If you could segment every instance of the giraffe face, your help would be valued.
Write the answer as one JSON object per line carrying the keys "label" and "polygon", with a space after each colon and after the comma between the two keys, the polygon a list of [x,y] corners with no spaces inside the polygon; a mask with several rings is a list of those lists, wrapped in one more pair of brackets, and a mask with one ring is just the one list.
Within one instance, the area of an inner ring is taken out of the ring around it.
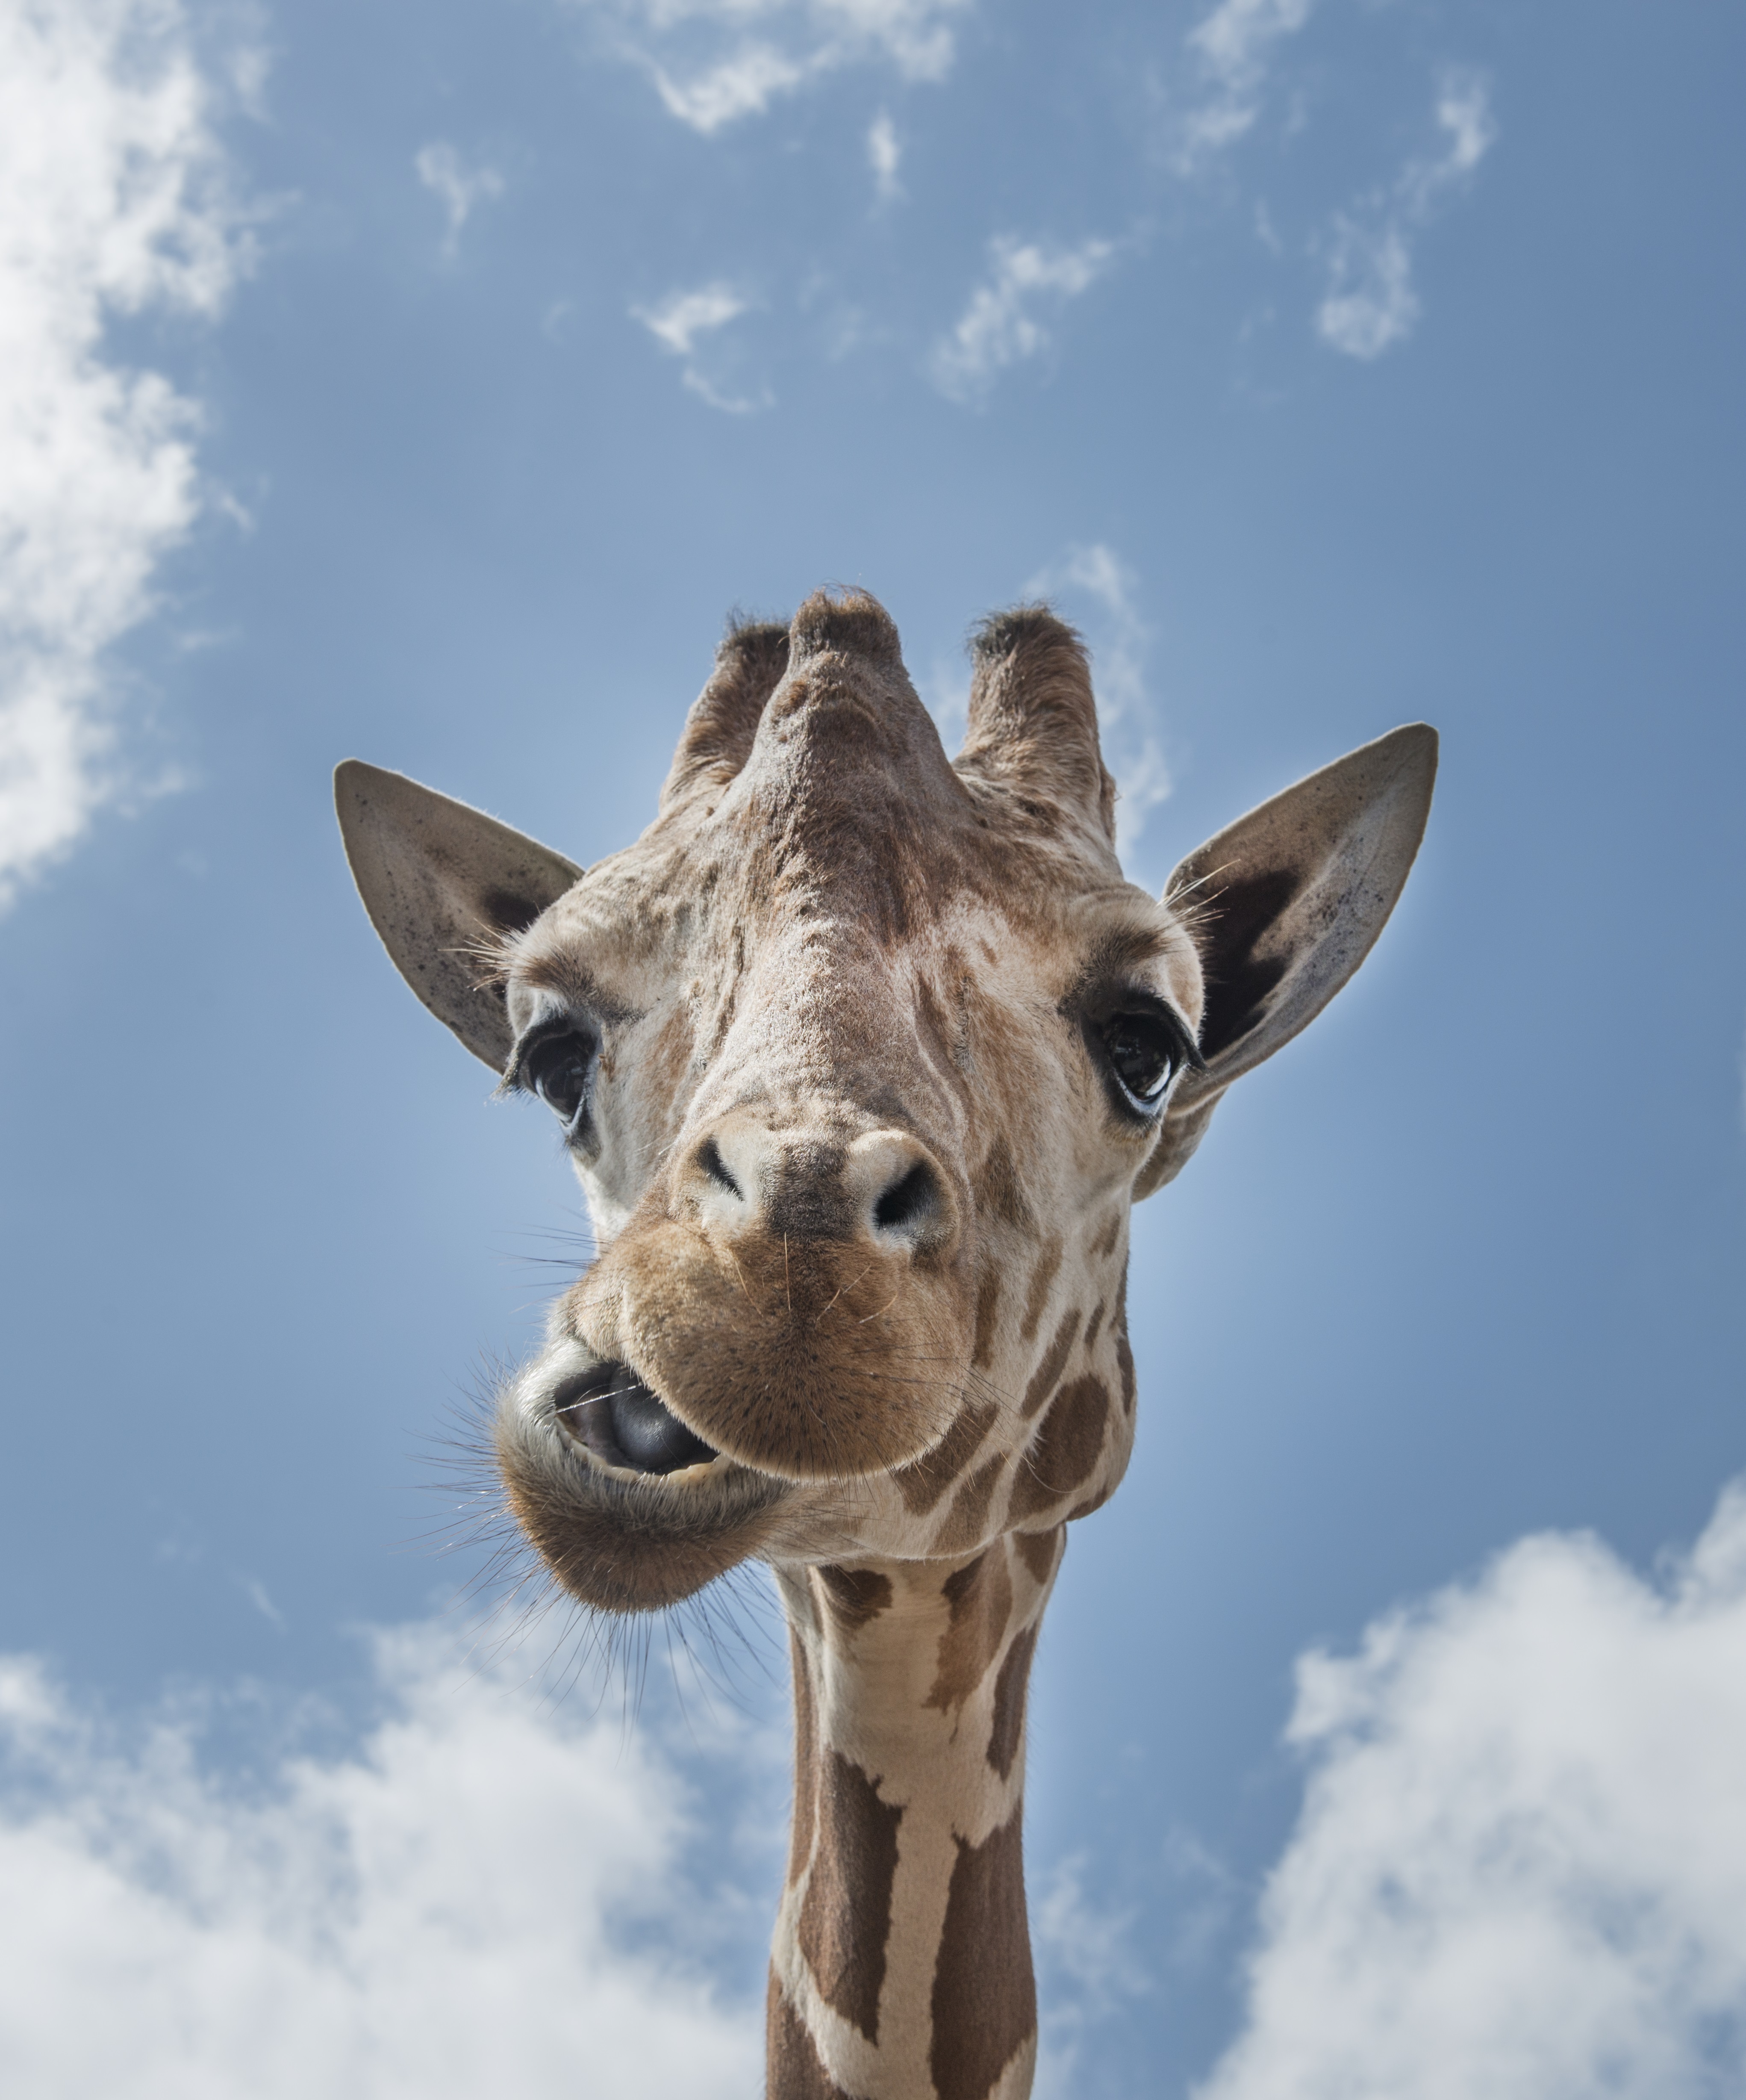
{"label": "giraffe face", "polygon": [[[1086,659],[1072,633],[1040,610],[997,617],[979,636],[965,748],[950,762],[903,668],[893,625],[871,598],[818,595],[791,623],[733,633],[687,723],[655,822],[633,845],[588,871],[411,782],[351,762],[340,774],[341,823],[371,917],[416,991],[476,1052],[554,1112],[588,1194],[601,1255],[554,1309],[546,1347],[501,1394],[496,1445],[511,1508],[562,1585],[593,1606],[624,1612],[673,1604],[750,1555],[783,1563],[956,1559],[1007,1532],[1043,1533],[1098,1507],[1122,1478],[1134,1436],[1135,1382],[1124,1309],[1129,1209],[1187,1158],[1224,1087],[1312,1018],[1360,961],[1404,883],[1428,807],[1435,738],[1399,730],[1256,810],[1188,860],[1160,903],[1122,880]],[[1171,900],[1211,878],[1221,901],[1193,928]]]}
{"label": "giraffe face", "polygon": [[[578,881],[505,951],[509,1084],[542,1094],[562,1123],[602,1241],[601,1257],[557,1308],[549,1347],[505,1396],[498,1449],[517,1513],[562,1579],[593,1604],[628,1608],[670,1602],[749,1552],[781,1558],[959,1555],[1012,1525],[1047,1530],[1113,1489],[1131,1446],[1134,1388],[1122,1312],[1128,1205],[1179,1074],[1193,1055],[1202,990],[1196,948],[1176,914],[1123,881],[1111,850],[1094,740],[1080,769],[1093,795],[948,763],[882,615],[816,602],[761,706],[741,763],[686,779],[646,836]],[[1082,659],[1056,623],[1035,621],[1004,660],[1038,649],[1043,677],[1074,674],[1084,733],[1096,735]]]}

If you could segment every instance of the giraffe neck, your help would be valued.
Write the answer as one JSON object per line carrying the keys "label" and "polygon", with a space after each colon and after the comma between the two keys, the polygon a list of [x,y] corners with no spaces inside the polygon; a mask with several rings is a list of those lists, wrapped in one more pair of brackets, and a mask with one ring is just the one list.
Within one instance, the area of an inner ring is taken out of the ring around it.
{"label": "giraffe neck", "polygon": [[796,1745],[794,1819],[788,1873],[774,1942],[769,1995],[769,2100],[1021,2100],[1030,2091],[1038,2032],[1021,1853],[1025,1699],[1035,1638],[1061,1555],[1065,1531],[1007,1534],[977,1556],[949,1561],[778,1569],[793,1648]]}

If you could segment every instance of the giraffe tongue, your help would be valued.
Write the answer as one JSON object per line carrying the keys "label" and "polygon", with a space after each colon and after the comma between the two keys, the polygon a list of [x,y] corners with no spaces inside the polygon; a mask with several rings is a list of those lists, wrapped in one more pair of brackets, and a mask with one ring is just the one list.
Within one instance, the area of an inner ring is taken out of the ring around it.
{"label": "giraffe tongue", "polygon": [[681,1423],[628,1365],[602,1361],[566,1388],[558,1397],[557,1414],[566,1432],[608,1465],[663,1476],[716,1458],[716,1451]]}
{"label": "giraffe tongue", "polygon": [[626,1462],[639,1471],[663,1475],[712,1459],[717,1454],[676,1418],[646,1385],[640,1381],[617,1387],[605,1398],[605,1410],[609,1414],[614,1438]]}

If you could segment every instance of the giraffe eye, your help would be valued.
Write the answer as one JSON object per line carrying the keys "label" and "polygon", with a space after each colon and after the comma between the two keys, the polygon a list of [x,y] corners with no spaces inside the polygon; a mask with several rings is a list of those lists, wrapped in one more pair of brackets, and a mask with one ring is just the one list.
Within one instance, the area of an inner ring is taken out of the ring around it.
{"label": "giraffe eye", "polygon": [[517,1076],[519,1083],[538,1094],[568,1127],[575,1123],[587,1099],[597,1047],[593,1037],[574,1030],[544,1038],[527,1053]]}
{"label": "giraffe eye", "polygon": [[1104,1026],[1104,1039],[1111,1067],[1123,1091],[1137,1108],[1149,1110],[1160,1101],[1176,1072],[1180,1054],[1177,1030],[1162,1017],[1147,1013],[1127,1012],[1116,1014]]}

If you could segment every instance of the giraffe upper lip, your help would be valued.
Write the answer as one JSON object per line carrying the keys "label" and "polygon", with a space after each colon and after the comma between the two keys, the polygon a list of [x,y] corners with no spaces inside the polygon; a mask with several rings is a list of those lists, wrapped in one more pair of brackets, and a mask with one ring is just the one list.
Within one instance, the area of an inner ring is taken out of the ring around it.
{"label": "giraffe upper lip", "polygon": [[605,1359],[565,1379],[553,1395],[553,1412],[561,1428],[597,1462],[613,1471],[642,1476],[664,1476],[725,1462],[716,1449],[681,1422],[629,1365]]}

